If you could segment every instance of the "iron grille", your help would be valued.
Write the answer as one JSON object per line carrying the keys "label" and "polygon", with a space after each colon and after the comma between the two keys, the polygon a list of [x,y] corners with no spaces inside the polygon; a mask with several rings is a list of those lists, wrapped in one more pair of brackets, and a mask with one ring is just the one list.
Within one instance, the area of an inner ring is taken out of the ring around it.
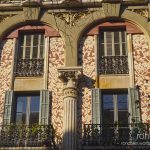
{"label": "iron grille", "polygon": [[17,61],[16,68],[15,76],[20,77],[34,77],[34,76],[36,77],[41,76],[43,75],[44,63],[44,59],[20,59]]}
{"label": "iron grille", "polygon": [[103,56],[99,57],[99,73],[102,74],[127,74],[129,73],[128,64],[128,56]]}
{"label": "iron grille", "polygon": [[0,126],[0,147],[44,147],[42,146],[50,147],[52,150],[56,148],[54,141],[54,134],[53,129],[51,125],[36,125],[32,126],[22,125],[2,125],[4,126]]}
{"label": "iron grille", "polygon": [[[85,124],[84,127],[84,133],[83,146],[127,146],[129,145],[124,145],[130,143],[134,145],[141,146],[143,142],[144,143],[150,144],[149,124],[140,123],[138,124],[99,124]],[[142,138],[140,136],[144,137],[145,135],[145,138]],[[147,145],[142,145],[145,146]]]}

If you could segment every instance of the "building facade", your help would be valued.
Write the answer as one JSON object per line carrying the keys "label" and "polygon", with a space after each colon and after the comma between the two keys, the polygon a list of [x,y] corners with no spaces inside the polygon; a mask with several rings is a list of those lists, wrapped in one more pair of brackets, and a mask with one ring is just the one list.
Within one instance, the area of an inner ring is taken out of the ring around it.
{"label": "building facade", "polygon": [[148,0],[96,0],[68,1],[59,0],[55,1],[45,0],[1,0],[0,3],[0,130],[0,149],[6,149],[9,147],[26,147],[26,149],[45,149],[48,147],[51,149],[76,150],[85,149],[103,149],[107,148],[116,149],[146,148],[149,149],[150,141],[149,127],[150,121],[150,53],[149,45],[150,35],[150,5]]}

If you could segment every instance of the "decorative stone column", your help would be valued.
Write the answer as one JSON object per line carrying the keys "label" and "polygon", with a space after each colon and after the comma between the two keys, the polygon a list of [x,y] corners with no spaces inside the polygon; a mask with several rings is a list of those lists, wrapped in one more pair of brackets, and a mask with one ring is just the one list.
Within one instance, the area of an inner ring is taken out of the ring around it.
{"label": "decorative stone column", "polygon": [[59,78],[63,81],[64,85],[63,94],[64,92],[64,106],[63,123],[63,150],[76,150],[76,137],[77,131],[76,133],[77,127],[77,82],[79,78],[80,77],[82,72],[81,73],[82,68],[80,67],[76,67],[72,68],[69,67],[65,68],[58,69],[59,74]]}

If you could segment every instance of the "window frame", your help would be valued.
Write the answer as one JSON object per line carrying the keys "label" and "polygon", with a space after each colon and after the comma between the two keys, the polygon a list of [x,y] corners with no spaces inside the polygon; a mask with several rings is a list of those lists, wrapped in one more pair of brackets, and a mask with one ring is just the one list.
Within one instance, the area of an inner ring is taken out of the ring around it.
{"label": "window frame", "polygon": [[[103,27],[99,28],[99,39],[98,37],[99,41],[99,56],[127,56],[127,35],[126,28],[125,26],[121,27],[113,27],[109,26],[111,27]],[[119,42],[117,43],[115,43],[114,37],[115,33],[114,35],[115,32],[119,32]],[[119,49],[120,55],[116,55],[115,52],[115,44],[119,44]],[[111,43],[107,43],[107,38],[106,33],[107,33],[110,32],[111,34],[111,41],[112,41]],[[111,55],[108,55],[108,53],[107,44],[111,44],[112,46]],[[125,41],[123,42],[121,34],[124,30],[125,37],[124,35],[125,38]],[[123,54],[123,50],[122,47],[123,43],[125,46],[125,54]],[[102,33],[104,33],[104,37],[103,42],[101,42]],[[102,49],[102,45],[104,45],[103,48],[104,46],[104,50]]]}
{"label": "window frame", "polygon": [[[120,111],[122,110],[118,108],[118,95],[122,94],[126,94],[127,96],[127,109],[122,111],[127,111],[128,115],[129,113],[129,102],[128,93],[127,89],[125,90],[102,90],[101,98],[100,98],[102,102],[101,103],[101,107],[100,105],[102,113],[101,115],[103,115],[101,116],[102,120],[102,125],[103,123],[103,117],[104,117],[103,114],[104,116],[103,111],[104,111],[103,106],[103,102],[104,104],[103,99],[103,95],[108,95],[106,94],[112,95],[113,101],[112,100],[113,104],[113,110],[112,108],[113,112],[113,121],[114,119],[113,123],[119,123],[119,111]],[[128,116],[128,120],[127,124],[129,124],[129,118]]]}
{"label": "window frame", "polygon": [[[18,54],[18,59],[44,59],[45,55],[45,43],[46,43],[44,30],[36,30],[38,31],[32,30],[28,30],[30,31],[20,31],[19,34],[18,50],[19,53]],[[33,51],[34,47],[37,47],[38,48],[37,57],[34,58]],[[34,39],[35,35],[38,35],[38,40],[37,44],[38,42],[37,46],[34,46]],[[26,45],[27,40],[27,36],[30,35],[31,37],[30,42],[30,46]],[[26,48],[30,48],[30,54],[29,58],[26,57]],[[43,34],[43,43],[41,46],[41,39],[42,41],[41,37]],[[42,57],[40,57],[41,53],[41,48],[42,46],[43,54],[42,52]],[[24,43],[22,44],[21,45],[21,40]],[[22,48],[22,53],[21,51]]]}
{"label": "window frame", "polygon": [[[25,96],[26,98],[26,102],[27,100],[26,104],[27,104],[26,108],[26,112],[25,125],[30,125],[30,118],[31,110],[30,112],[31,104],[31,97],[34,96],[38,96],[39,98],[39,112],[38,110],[39,114],[38,119],[40,116],[40,92],[36,91],[37,92],[16,92],[14,96],[14,102],[13,106],[14,110],[13,108],[12,118],[13,118],[12,120],[14,124],[19,124],[21,123],[17,123],[16,119],[17,117],[16,118],[17,114],[17,98],[20,96]],[[37,123],[38,125],[39,123],[39,118]]]}

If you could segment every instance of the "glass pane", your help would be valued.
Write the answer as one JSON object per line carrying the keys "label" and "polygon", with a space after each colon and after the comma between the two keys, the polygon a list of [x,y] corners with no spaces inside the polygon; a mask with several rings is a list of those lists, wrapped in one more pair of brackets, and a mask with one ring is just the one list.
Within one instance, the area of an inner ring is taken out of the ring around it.
{"label": "glass pane", "polygon": [[124,124],[121,126],[127,126],[128,122],[128,111],[118,111],[118,121],[120,124]]}
{"label": "glass pane", "polygon": [[108,44],[107,42],[107,56],[111,56],[112,54],[112,44]]}
{"label": "glass pane", "polygon": [[113,95],[108,95],[110,94],[106,95],[102,95],[103,105],[103,109],[109,109],[113,110],[114,109],[113,106]]}
{"label": "glass pane", "polygon": [[29,120],[30,125],[33,124],[38,124],[39,120],[39,112],[31,112],[30,115],[30,122]]}
{"label": "glass pane", "polygon": [[32,58],[37,58],[37,57],[38,53],[37,55],[38,51],[38,47],[33,47],[33,53]]}
{"label": "glass pane", "polygon": [[30,58],[30,47],[26,47],[25,54],[25,58]]}
{"label": "glass pane", "polygon": [[114,41],[115,43],[119,43],[119,31],[115,31],[117,32],[114,32]]}
{"label": "glass pane", "polygon": [[16,118],[16,123],[24,123],[25,125],[26,119],[26,112],[27,104],[27,100],[25,96],[18,96],[17,99],[17,103]]}
{"label": "glass pane", "polygon": [[114,45],[115,51],[115,55],[120,55],[120,44],[116,44]]}
{"label": "glass pane", "polygon": [[45,38],[43,33],[42,35],[41,33],[41,45],[44,45],[45,44],[44,40],[45,42],[44,38]]}
{"label": "glass pane", "polygon": [[29,120],[30,124],[34,124],[39,122],[39,111],[40,101],[40,97],[38,96],[31,96],[30,107],[30,122]]}
{"label": "glass pane", "polygon": [[33,42],[33,46],[38,46],[38,40],[39,36],[40,35],[36,34],[34,36]]}
{"label": "glass pane", "polygon": [[[104,43],[104,32],[101,32],[100,37],[100,43]],[[105,40],[105,42],[106,42],[106,41]]]}
{"label": "glass pane", "polygon": [[44,58],[44,46],[40,46],[40,58]]}
{"label": "glass pane", "polygon": [[107,43],[112,43],[112,32],[106,32],[106,35]]}
{"label": "glass pane", "polygon": [[113,111],[109,110],[103,110],[103,115],[102,120],[103,124],[113,124],[114,122],[114,111],[112,110]]}
{"label": "glass pane", "polygon": [[30,112],[37,111],[39,111],[40,99],[40,97],[38,96],[32,96],[31,99],[30,108]]}
{"label": "glass pane", "polygon": [[127,104],[127,94],[119,94],[118,96],[117,94],[118,105],[118,109],[121,110],[127,110],[128,109]]}
{"label": "glass pane", "polygon": [[121,32],[122,42],[125,42],[125,32],[123,31]]}
{"label": "glass pane", "polygon": [[26,35],[26,46],[31,46],[31,35]]}
{"label": "glass pane", "polygon": [[125,44],[127,43],[122,43],[122,53],[123,55],[127,55],[126,52],[126,45]]}

